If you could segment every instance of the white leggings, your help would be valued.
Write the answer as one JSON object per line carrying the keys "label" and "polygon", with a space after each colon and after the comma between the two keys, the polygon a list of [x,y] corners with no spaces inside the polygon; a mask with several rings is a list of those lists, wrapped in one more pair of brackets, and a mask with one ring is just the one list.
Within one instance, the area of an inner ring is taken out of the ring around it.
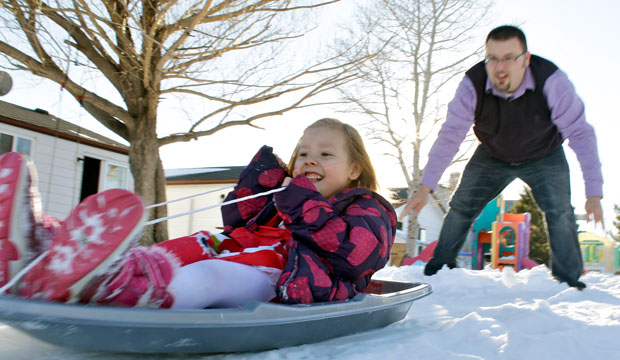
{"label": "white leggings", "polygon": [[229,261],[211,259],[197,262],[181,267],[168,286],[168,290],[174,298],[172,308],[181,309],[192,309],[210,307],[240,307],[254,300],[259,301],[268,301],[275,296],[275,287],[272,282],[270,276],[254,267]]}

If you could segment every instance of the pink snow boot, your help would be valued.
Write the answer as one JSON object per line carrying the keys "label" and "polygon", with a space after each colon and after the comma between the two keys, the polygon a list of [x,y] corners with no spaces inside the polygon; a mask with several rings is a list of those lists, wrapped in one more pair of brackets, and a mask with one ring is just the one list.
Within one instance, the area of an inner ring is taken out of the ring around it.
{"label": "pink snow boot", "polygon": [[167,288],[180,265],[175,256],[158,247],[137,247],[131,249],[118,263],[111,267],[107,274],[99,278],[83,295],[81,301],[100,304],[104,304],[129,307],[170,308],[174,300],[172,296],[168,293]]}
{"label": "pink snow boot", "polygon": [[[45,242],[45,232],[41,232],[39,237],[35,236],[38,225],[43,221],[40,206],[40,196],[36,187],[36,175],[34,167],[22,153],[11,152],[0,155],[0,286],[3,286],[30,261],[42,251],[42,242]],[[51,231],[46,233],[53,234],[53,225]]]}
{"label": "pink snow boot", "polygon": [[121,255],[141,235],[145,214],[143,202],[136,194],[122,189],[112,189],[87,197],[73,210],[51,241],[47,255],[27,273],[18,284],[18,291],[20,296],[28,298],[51,301],[78,301],[81,293],[93,278],[99,275]]}

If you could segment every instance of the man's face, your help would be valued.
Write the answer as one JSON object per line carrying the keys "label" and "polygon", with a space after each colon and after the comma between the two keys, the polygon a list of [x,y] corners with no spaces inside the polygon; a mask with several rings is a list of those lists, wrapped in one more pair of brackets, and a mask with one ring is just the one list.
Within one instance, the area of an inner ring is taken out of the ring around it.
{"label": "man's face", "polygon": [[513,93],[520,85],[524,77],[526,68],[530,65],[530,53],[524,50],[518,38],[512,38],[507,40],[496,40],[490,39],[486,44],[486,54],[485,58],[486,64],[486,71],[492,83],[497,89],[507,93]]}

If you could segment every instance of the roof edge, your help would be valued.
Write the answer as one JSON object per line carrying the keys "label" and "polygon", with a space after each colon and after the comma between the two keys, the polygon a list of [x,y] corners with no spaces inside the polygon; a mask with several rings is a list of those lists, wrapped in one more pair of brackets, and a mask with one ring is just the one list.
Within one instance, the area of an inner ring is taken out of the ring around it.
{"label": "roof edge", "polygon": [[0,122],[10,125],[33,131],[75,142],[122,154],[125,155],[129,155],[129,149],[122,148],[88,139],[82,138],[76,135],[72,135],[40,126],[32,124],[19,120],[13,119],[0,115]]}

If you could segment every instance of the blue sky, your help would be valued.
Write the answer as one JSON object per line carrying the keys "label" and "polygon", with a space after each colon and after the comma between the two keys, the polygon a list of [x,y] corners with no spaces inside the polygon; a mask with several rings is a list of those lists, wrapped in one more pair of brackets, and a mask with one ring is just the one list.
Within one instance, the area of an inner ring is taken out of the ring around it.
{"label": "blue sky", "polygon": [[[618,131],[619,117],[616,105],[620,100],[620,76],[618,70],[620,59],[620,30],[615,24],[620,13],[620,2],[612,0],[522,0],[518,1],[496,0],[493,12],[489,17],[489,27],[481,30],[477,40],[482,44],[489,29],[502,24],[520,25],[526,34],[530,51],[553,61],[568,74],[586,105],[587,120],[595,127],[605,182],[603,204],[608,226],[613,218],[613,203],[620,203],[620,172],[616,157],[620,151]],[[169,145],[160,150],[165,168],[235,165],[244,165],[262,143],[269,143],[282,158],[287,159],[304,127],[320,117],[343,117],[332,109],[313,109],[291,113],[282,117],[263,121],[258,124],[266,130],[236,128],[224,130],[216,135],[195,142]],[[60,92],[58,86],[37,80],[20,73],[10,72],[14,82],[13,91],[0,99],[30,108],[43,108],[64,119],[113,137],[110,132],[87,115],[66,92]],[[374,158],[382,186],[404,186],[404,179],[395,165],[375,154]],[[573,202],[577,213],[582,213],[585,201],[584,188],[579,165],[571,150],[567,151],[572,172]],[[514,184],[507,192],[507,198],[515,198],[521,188],[521,184]],[[347,8],[353,0],[346,0],[340,6]],[[33,87],[39,96],[33,102]],[[188,153],[201,156],[181,156]],[[367,144],[372,153],[374,146]]]}

